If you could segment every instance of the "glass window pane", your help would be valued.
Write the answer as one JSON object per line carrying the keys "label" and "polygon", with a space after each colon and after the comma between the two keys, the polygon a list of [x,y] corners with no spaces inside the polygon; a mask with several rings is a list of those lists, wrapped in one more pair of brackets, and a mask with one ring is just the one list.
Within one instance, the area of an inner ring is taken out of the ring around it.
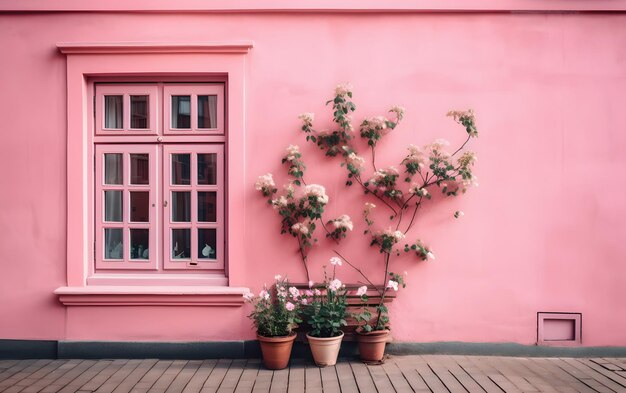
{"label": "glass window pane", "polygon": [[171,255],[173,259],[190,259],[191,255],[191,242],[190,229],[172,229]]}
{"label": "glass window pane", "polygon": [[198,98],[198,128],[217,128],[217,95],[201,95],[196,98]]}
{"label": "glass window pane", "polygon": [[217,154],[213,153],[208,154],[198,154],[197,158],[198,160],[198,184],[203,185],[215,185],[217,182]]}
{"label": "glass window pane", "polygon": [[190,154],[172,154],[171,158],[172,166],[172,176],[171,181],[173,185],[190,185]]}
{"label": "glass window pane", "polygon": [[136,96],[132,95],[130,97],[130,105],[131,123],[130,127],[134,129],[148,129],[148,109],[149,97],[146,95],[140,95]]}
{"label": "glass window pane", "polygon": [[217,192],[198,192],[198,222],[216,222],[216,204]]}
{"label": "glass window pane", "polygon": [[123,259],[123,228],[105,228],[105,240],[104,244],[105,252],[105,259]]}
{"label": "glass window pane", "polygon": [[172,222],[191,222],[190,210],[191,211],[190,207],[191,203],[190,200],[191,192],[187,191],[183,192],[172,192]]}
{"label": "glass window pane", "polygon": [[130,183],[136,185],[149,185],[149,154],[130,154],[131,176]]}
{"label": "glass window pane", "polygon": [[149,229],[130,229],[130,244],[131,248],[130,253],[130,259],[149,259]]}
{"label": "glass window pane", "polygon": [[112,129],[123,129],[123,95],[112,95],[110,96],[104,96],[105,109],[104,114],[105,128]]}
{"label": "glass window pane", "polygon": [[171,99],[172,108],[171,109],[171,128],[186,129],[190,129],[191,127],[190,118],[191,120],[191,97],[188,95],[184,96],[172,96]]}
{"label": "glass window pane", "polygon": [[122,199],[123,193],[121,190],[108,190],[104,192],[104,208],[105,216],[104,220],[108,222],[123,222],[123,203]]}
{"label": "glass window pane", "polygon": [[105,170],[104,169],[105,176],[104,183],[110,185],[119,185],[123,184],[123,155],[120,153],[105,153],[104,156],[105,164],[104,162]]}
{"label": "glass window pane", "polygon": [[198,229],[198,259],[217,259],[217,242],[216,237],[217,233],[216,229]]}
{"label": "glass window pane", "polygon": [[130,222],[149,222],[149,192],[145,191],[146,192],[131,192],[130,195]]}

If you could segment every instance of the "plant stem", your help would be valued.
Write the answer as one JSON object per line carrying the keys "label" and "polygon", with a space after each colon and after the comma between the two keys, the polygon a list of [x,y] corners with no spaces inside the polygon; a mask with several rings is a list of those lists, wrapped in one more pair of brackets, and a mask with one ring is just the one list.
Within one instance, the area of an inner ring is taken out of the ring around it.
{"label": "plant stem", "polygon": [[339,240],[333,237],[331,233],[327,228],[325,224],[323,219],[321,218],[319,218],[319,220],[322,226],[331,239],[337,244],[339,244]]}
{"label": "plant stem", "polygon": [[451,157],[455,156],[458,152],[462,150],[469,141],[471,137],[469,134],[467,138],[465,141],[451,156]]}
{"label": "plant stem", "polygon": [[382,296],[382,293],[378,289],[361,270],[351,263],[342,255],[337,251],[333,250],[335,254],[339,256],[342,259],[351,267],[356,271],[365,279],[368,284]]}
{"label": "plant stem", "polygon": [[372,164],[374,171],[378,171],[377,170],[375,163],[375,146],[372,145],[371,147],[372,155]]}
{"label": "plant stem", "polygon": [[404,233],[407,233],[411,228],[415,219],[418,208],[421,206],[422,198],[424,197],[420,197],[419,201],[415,203],[415,209],[413,213],[412,217],[407,228]]}
{"label": "plant stem", "polygon": [[363,183],[360,178],[360,176],[354,176],[355,180],[362,186],[364,190],[366,190],[371,194],[378,199],[387,206],[393,211],[394,215],[398,214],[394,207],[392,206],[381,197],[375,193],[371,192]]}
{"label": "plant stem", "polygon": [[389,266],[390,254],[386,252],[385,257],[385,276],[383,280],[383,284],[384,288],[382,292],[380,300],[379,305],[377,308],[376,326],[374,330],[379,330],[381,323],[381,316],[382,312],[381,309],[384,304],[384,301],[387,290],[385,283],[387,279]]}
{"label": "plant stem", "polygon": [[307,262],[307,257],[305,254],[301,240],[299,236],[297,237],[298,241],[299,249],[301,256],[303,264],[303,265],[305,269],[307,280],[307,282],[310,281],[310,277]]}

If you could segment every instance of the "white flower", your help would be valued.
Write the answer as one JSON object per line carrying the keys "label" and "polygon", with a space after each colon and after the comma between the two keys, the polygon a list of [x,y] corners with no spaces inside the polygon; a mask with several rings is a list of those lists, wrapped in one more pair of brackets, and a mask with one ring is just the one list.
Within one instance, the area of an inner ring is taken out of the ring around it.
{"label": "white flower", "polygon": [[276,187],[271,173],[267,173],[267,174],[259,176],[258,179],[255,184],[255,189],[259,191],[268,192]]}
{"label": "white flower", "polygon": [[295,309],[295,305],[293,303],[289,302],[288,302],[285,304],[285,308],[289,311],[293,311]]}
{"label": "white flower", "polygon": [[361,170],[363,168],[365,161],[365,159],[357,155],[353,152],[350,152],[346,158],[346,162],[357,170]]}
{"label": "white flower", "polygon": [[420,147],[411,144],[408,148],[410,154],[404,159],[403,163],[408,164],[410,163],[417,164],[419,168],[423,168],[426,164],[427,159],[426,158]]}
{"label": "white flower", "polygon": [[255,297],[253,293],[249,292],[248,292],[243,295],[243,296],[246,301],[252,301],[254,298]]}
{"label": "white flower", "polygon": [[406,111],[404,107],[396,105],[397,106],[393,106],[389,112],[394,112],[399,120],[400,120],[404,117],[405,111]]}
{"label": "white flower", "polygon": [[412,184],[410,190],[409,188],[409,193],[414,194],[418,196],[425,197],[429,195],[429,193],[427,189],[425,188],[420,188],[420,186],[416,184]]}
{"label": "white flower", "polygon": [[363,286],[359,287],[356,293],[357,296],[362,296],[366,294],[367,290],[367,286]]}
{"label": "white flower", "polygon": [[398,282],[393,280],[389,280],[387,286],[387,288],[393,289],[395,291],[399,290],[398,289]]}
{"label": "white flower", "polygon": [[387,128],[386,120],[388,120],[384,117],[382,116],[379,116],[375,117],[366,119],[369,128],[372,129],[379,130],[383,130]]}
{"label": "white flower", "polygon": [[315,296],[319,296],[321,295],[321,291],[318,289],[314,289],[314,294]]}
{"label": "white flower", "polygon": [[314,113],[303,113],[298,116],[299,120],[300,118],[304,123],[311,124],[314,120]]}
{"label": "white flower", "polygon": [[352,92],[352,88],[351,84],[347,83],[343,83],[336,86],[335,91],[335,95],[339,96],[343,96],[348,94],[348,93]]}
{"label": "white flower", "polygon": [[310,280],[308,283],[308,287],[311,288],[313,287],[314,283],[314,282]]}
{"label": "white flower", "polygon": [[382,234],[389,237],[393,237],[397,243],[401,239],[405,238],[405,234],[401,231],[399,230],[395,230],[395,231],[390,228],[389,228],[382,232]]}
{"label": "white flower", "polygon": [[270,297],[270,295],[268,291],[264,289],[265,290],[261,290],[259,294],[259,297],[264,300],[268,300]]}
{"label": "white flower", "polygon": [[336,266],[334,265],[341,266],[342,266],[342,260],[340,258],[336,257],[331,257],[330,260],[331,265]]}
{"label": "white flower", "polygon": [[338,279],[333,279],[329,284],[328,289],[333,292],[337,291],[338,290],[342,287],[342,282]]}
{"label": "white flower", "polygon": [[287,198],[285,196],[281,196],[277,199],[275,199],[271,201],[272,205],[274,209],[279,209],[284,207],[287,206],[288,202]]}
{"label": "white flower", "polygon": [[300,153],[298,145],[289,145],[286,150],[287,154],[284,158],[288,161],[294,161]]}
{"label": "white flower", "polygon": [[375,172],[374,171],[373,177],[368,181],[375,184],[382,183],[386,176],[398,176],[399,174],[398,169],[393,166],[390,167],[386,169],[380,169]]}
{"label": "white flower", "polygon": [[310,233],[309,228],[307,224],[303,223],[297,223],[293,225],[292,226],[291,228],[293,232],[298,232],[304,235],[306,235]]}
{"label": "white flower", "polygon": [[427,258],[430,259],[434,260],[436,259],[434,254],[432,252],[428,251],[426,255]]}
{"label": "white flower", "polygon": [[336,229],[340,229],[345,228],[350,231],[353,230],[353,224],[349,216],[347,215],[343,215],[338,218],[334,220],[332,220],[333,225]]}
{"label": "white flower", "polygon": [[370,213],[372,209],[376,208],[376,205],[372,203],[366,202],[365,205],[364,211],[367,215],[368,214]]}
{"label": "white flower", "polygon": [[275,275],[275,278],[274,276],[275,281],[277,281],[281,280],[282,276],[280,275]]}
{"label": "white flower", "polygon": [[305,186],[304,193],[305,198],[312,196],[316,197],[318,202],[322,204],[328,204],[329,199],[325,192],[325,188],[323,186],[316,184],[310,184]]}
{"label": "white flower", "polygon": [[301,304],[306,305],[308,304],[308,300],[306,298],[302,298],[300,301],[301,301]]}

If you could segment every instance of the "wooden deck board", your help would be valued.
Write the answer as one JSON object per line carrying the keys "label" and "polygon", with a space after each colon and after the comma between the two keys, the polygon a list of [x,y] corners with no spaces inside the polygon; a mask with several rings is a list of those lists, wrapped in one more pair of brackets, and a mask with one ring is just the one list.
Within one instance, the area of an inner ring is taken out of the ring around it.
{"label": "wooden deck board", "polygon": [[294,359],[286,370],[266,370],[259,359],[239,360],[123,360],[0,360],[0,393],[180,393],[249,393],[253,392],[274,393],[316,392],[331,393],[385,393],[389,392],[412,393],[450,393],[454,392],[477,393],[525,392],[566,393],[626,393],[626,358],[524,358],[481,356],[416,355],[391,357],[383,365],[366,365],[354,359],[339,361],[336,366],[319,368],[309,361]]}
{"label": "wooden deck board", "polygon": [[189,381],[182,391],[184,393],[196,393],[200,392],[204,384],[209,377],[217,363],[217,360],[212,359],[210,360],[204,360]]}
{"label": "wooden deck board", "polygon": [[214,393],[218,390],[230,367],[232,363],[232,360],[222,359],[217,362],[211,373],[205,382],[200,392],[205,393]]}
{"label": "wooden deck board", "polygon": [[323,391],[322,388],[321,372],[319,367],[311,363],[307,363],[305,366],[305,388],[307,392],[317,393],[321,393]]}
{"label": "wooden deck board", "polygon": [[[258,374],[262,362],[258,359],[251,359],[247,361],[247,362],[240,379],[239,380],[236,388],[234,393],[251,393]],[[290,370],[285,370],[288,372]]]}
{"label": "wooden deck board", "polygon": [[295,359],[291,361],[289,369],[289,376],[288,393],[296,393],[305,391],[305,364],[303,360],[299,359]]}
{"label": "wooden deck board", "polygon": [[376,388],[370,374],[368,369],[363,363],[356,361],[351,361],[350,364],[351,368],[360,392],[363,393],[373,393],[377,392]]}

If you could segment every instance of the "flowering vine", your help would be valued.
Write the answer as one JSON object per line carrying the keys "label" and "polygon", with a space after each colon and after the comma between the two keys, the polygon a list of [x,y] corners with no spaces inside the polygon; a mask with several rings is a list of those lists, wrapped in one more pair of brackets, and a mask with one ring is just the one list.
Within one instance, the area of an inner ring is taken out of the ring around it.
{"label": "flowering vine", "polygon": [[[418,260],[435,260],[435,254],[420,238],[411,243],[402,242],[413,227],[418,211],[437,189],[445,196],[457,196],[466,192],[468,188],[478,185],[472,170],[477,158],[473,152],[465,151],[457,157],[471,139],[478,136],[474,111],[451,111],[446,115],[464,127],[468,137],[459,148],[450,154],[447,149],[450,144],[446,140],[438,139],[424,146],[408,145],[408,153],[400,162],[400,167],[378,168],[376,164],[376,149],[379,141],[396,129],[405,116],[405,108],[396,105],[389,110],[392,115],[391,119],[384,116],[366,117],[359,126],[359,135],[366,141],[370,151],[372,175],[368,178],[363,176],[367,171],[365,157],[359,154],[352,140],[351,113],[356,110],[350,85],[337,85],[334,98],[326,103],[333,103],[333,119],[339,129],[331,132],[325,131],[318,132],[314,127],[314,114],[309,113],[299,116],[303,123],[302,130],[306,135],[306,140],[315,143],[329,157],[342,157],[340,165],[347,170],[346,186],[359,185],[364,194],[373,196],[383,206],[388,209],[391,227],[377,229],[371,214],[376,205],[370,202],[365,203],[364,218],[366,225],[364,234],[371,237],[370,246],[377,248],[384,259],[384,272],[383,281],[388,283],[378,290],[380,302],[376,308],[376,316],[357,315],[357,320],[363,323],[363,331],[388,329],[387,309],[384,303],[385,296],[389,290],[396,291],[405,285],[404,278],[390,271],[391,256],[414,252]],[[379,288],[359,269],[336,251],[334,252],[356,270],[373,289]],[[367,286],[359,288],[357,294],[367,301]],[[463,213],[456,211],[453,216],[458,219]]]}

